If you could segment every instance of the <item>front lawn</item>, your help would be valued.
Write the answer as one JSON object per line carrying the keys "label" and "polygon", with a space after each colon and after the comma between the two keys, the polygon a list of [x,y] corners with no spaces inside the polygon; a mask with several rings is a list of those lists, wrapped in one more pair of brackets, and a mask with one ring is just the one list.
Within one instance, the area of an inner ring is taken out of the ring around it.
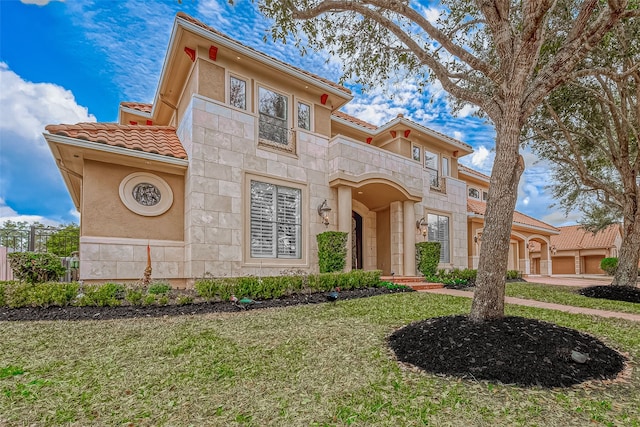
{"label": "front lawn", "polygon": [[598,298],[594,298],[583,296],[577,293],[578,287],[561,286],[557,285],[538,284],[529,282],[515,282],[506,284],[506,294],[507,296],[547,302],[586,308],[614,311],[636,314],[640,314],[640,304],[621,301],[616,301]]}
{"label": "front lawn", "polygon": [[[467,313],[471,303],[469,299],[423,293],[406,293],[315,305],[230,313],[148,319],[108,320],[104,321],[0,322],[2,341],[0,348],[0,425],[92,425],[173,426],[194,425],[309,426],[506,425],[640,425],[640,377],[636,365],[628,382],[586,385],[565,389],[524,388],[436,376],[398,366],[387,347],[386,338],[398,327],[429,317]],[[604,319],[525,307],[507,306],[507,314],[541,319],[591,333],[637,362],[640,358],[640,324],[616,319]]]}

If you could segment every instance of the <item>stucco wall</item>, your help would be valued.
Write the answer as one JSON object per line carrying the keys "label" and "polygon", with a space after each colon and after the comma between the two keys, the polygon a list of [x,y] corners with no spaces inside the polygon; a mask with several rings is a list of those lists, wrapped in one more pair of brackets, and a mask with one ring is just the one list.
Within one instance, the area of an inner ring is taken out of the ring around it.
{"label": "stucco wall", "polygon": [[184,177],[166,173],[147,171],[165,180],[171,188],[173,193],[173,203],[167,212],[158,216],[141,216],[128,209],[120,199],[119,186],[123,179],[130,174],[143,170],[119,165],[86,160],[84,170],[82,200],[82,236],[120,237],[131,238],[169,240],[183,240],[183,227],[184,199],[183,195]]}

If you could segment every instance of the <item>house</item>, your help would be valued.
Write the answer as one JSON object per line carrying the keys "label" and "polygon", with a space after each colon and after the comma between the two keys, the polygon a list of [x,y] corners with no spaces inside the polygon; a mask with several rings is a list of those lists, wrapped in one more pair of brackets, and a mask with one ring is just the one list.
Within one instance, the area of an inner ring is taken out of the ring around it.
{"label": "house", "polygon": [[[478,192],[488,189],[488,179],[458,164],[460,158],[473,152],[468,145],[400,116],[381,126],[374,126],[340,111],[353,97],[349,89],[246,46],[181,12],[176,17],[153,104],[121,102],[118,122],[48,125],[44,134],[77,209],[81,212],[80,237],[80,279],[88,281],[134,281],[143,275],[150,247],[154,278],[169,280],[177,287],[191,286],[195,279],[205,276],[278,275],[291,270],[312,273],[318,272],[316,235],[330,229],[348,233],[348,269],[379,269],[385,274],[416,276],[415,243],[426,239],[442,242],[440,268],[462,268],[475,265],[482,228],[482,208],[468,214],[470,185],[479,182]],[[514,265],[527,271],[527,242],[536,239],[547,246],[554,228],[527,218],[513,234]]]}
{"label": "house", "polygon": [[[552,271],[551,249],[553,238],[560,233],[559,229],[515,210],[513,218],[508,259],[508,270],[518,270],[522,275],[537,274],[550,275]],[[482,242],[482,237],[490,177],[464,166],[459,166],[459,174],[467,183],[467,209],[468,213],[467,228],[468,232],[467,239],[469,260],[468,262],[469,268],[477,269]],[[537,257],[533,260],[529,252],[537,247]]]}
{"label": "house", "polygon": [[[605,274],[600,267],[601,259],[609,257],[617,257],[622,241],[621,225],[613,224],[595,234],[587,231],[577,225],[559,227],[560,233],[551,237],[551,257],[553,261],[553,274]],[[532,263],[535,264],[540,258],[539,247],[537,246],[531,251]]]}

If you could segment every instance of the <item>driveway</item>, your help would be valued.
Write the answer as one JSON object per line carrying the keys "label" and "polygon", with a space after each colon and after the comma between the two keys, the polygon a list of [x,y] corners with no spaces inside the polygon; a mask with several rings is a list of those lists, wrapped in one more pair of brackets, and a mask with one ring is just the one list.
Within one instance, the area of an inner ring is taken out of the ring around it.
{"label": "driveway", "polygon": [[560,275],[546,276],[530,275],[524,279],[531,283],[537,283],[555,285],[579,287],[585,287],[603,285],[610,285],[613,279],[611,276],[599,275]]}

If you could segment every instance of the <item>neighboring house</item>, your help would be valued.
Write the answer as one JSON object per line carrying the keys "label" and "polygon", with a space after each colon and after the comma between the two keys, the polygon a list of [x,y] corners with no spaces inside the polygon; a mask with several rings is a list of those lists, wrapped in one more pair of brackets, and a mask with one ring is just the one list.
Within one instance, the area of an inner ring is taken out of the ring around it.
{"label": "neighboring house", "polygon": [[[508,260],[508,270],[518,270],[522,275],[537,274],[549,275],[552,271],[551,250],[553,239],[560,232],[557,228],[519,212],[515,210],[513,218]],[[467,239],[469,261],[468,262],[469,268],[477,269],[481,250],[484,221],[490,178],[483,174],[463,166],[459,166],[459,176],[467,182],[468,235]],[[533,247],[537,248],[538,257],[532,263],[530,253]]]}
{"label": "neighboring house", "polygon": [[140,279],[147,264],[147,245],[151,251],[153,278],[169,280],[177,286],[189,286],[200,276],[278,275],[286,271],[318,272],[316,235],[329,229],[348,232],[349,269],[380,269],[385,274],[416,276],[415,243],[425,239],[442,241],[441,268],[467,268],[467,183],[458,176],[458,158],[471,153],[472,147],[399,116],[379,128],[338,111],[353,98],[348,89],[247,47],[181,12],[176,17],[153,104],[121,103],[118,123],[87,123],[47,126],[45,136],[81,218],[80,279],[91,281]]}
{"label": "neighboring house", "polygon": [[[551,237],[551,251],[553,263],[553,274],[605,274],[600,268],[600,263],[603,258],[610,257],[617,257],[622,240],[621,228],[620,224],[614,224],[595,234],[585,230],[578,225],[559,227],[560,234]],[[531,253],[533,265],[540,259],[539,247],[537,245]]]}

